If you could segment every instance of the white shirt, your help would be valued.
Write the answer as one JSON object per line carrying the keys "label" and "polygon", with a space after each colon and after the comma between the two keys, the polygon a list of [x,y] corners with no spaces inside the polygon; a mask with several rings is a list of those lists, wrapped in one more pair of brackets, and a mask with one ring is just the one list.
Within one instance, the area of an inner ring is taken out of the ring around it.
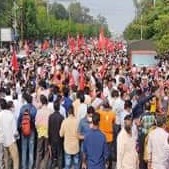
{"label": "white shirt", "polygon": [[8,110],[2,110],[0,113],[0,129],[2,130],[3,138],[3,143],[5,147],[8,147],[17,140],[15,138],[14,135],[18,133],[17,130],[17,125],[15,117],[13,112],[12,112]]}
{"label": "white shirt", "polygon": [[120,131],[120,132],[117,138],[117,169],[137,169],[138,167],[138,155],[136,151],[136,145],[135,138],[134,138],[128,134],[124,128]]}
{"label": "white shirt", "polygon": [[121,114],[119,114],[123,111],[124,107],[124,102],[119,96],[116,100],[115,98],[114,105],[112,105],[112,111],[116,113],[116,124],[119,125],[120,125]]}
{"label": "white shirt", "polygon": [[[169,152],[169,145],[167,140],[169,136],[169,135],[164,129],[157,127],[157,128],[150,132],[148,138],[148,158],[149,160],[152,159],[152,168],[155,169],[168,169],[167,166],[168,168]],[[151,159],[151,155],[152,153],[152,157]]]}
{"label": "white shirt", "polygon": [[79,106],[77,113],[77,118],[80,123],[80,120],[84,118],[86,116],[87,112],[87,104],[83,103],[82,102]]}
{"label": "white shirt", "polygon": [[72,75],[74,79],[76,85],[78,85],[79,77],[79,72],[75,69],[72,70]]}
{"label": "white shirt", "polygon": [[102,104],[103,100],[102,99],[97,97],[98,98],[94,98],[96,99],[92,102],[92,106],[96,109],[98,109],[101,104]]}

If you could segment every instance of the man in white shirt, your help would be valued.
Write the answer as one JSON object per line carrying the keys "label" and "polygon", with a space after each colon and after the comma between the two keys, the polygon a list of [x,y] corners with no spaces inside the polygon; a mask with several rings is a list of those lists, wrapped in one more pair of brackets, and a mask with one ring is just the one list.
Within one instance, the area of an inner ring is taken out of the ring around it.
{"label": "man in white shirt", "polygon": [[155,129],[149,133],[148,140],[148,169],[168,169],[169,151],[169,146],[168,142],[169,134],[164,130],[166,122],[166,117],[161,115],[156,117],[156,125],[157,125],[156,129]]}
{"label": "man in white shirt", "polygon": [[124,119],[124,127],[120,132],[117,138],[117,169],[138,169],[138,155],[136,149],[136,142],[134,138],[133,139],[132,130],[132,119],[131,115],[127,115]]}
{"label": "man in white shirt", "polygon": [[[13,169],[18,169],[19,167],[19,159],[18,150],[16,142],[16,135],[18,134],[17,130],[17,126],[16,119],[13,112],[11,112],[8,108],[6,101],[3,99],[2,99],[0,104],[1,108],[0,117],[0,128],[2,132],[3,138],[3,146],[8,149],[13,162]],[[9,164],[8,160],[10,159],[5,159],[5,167],[8,168],[9,168]]]}
{"label": "man in white shirt", "polygon": [[85,102],[85,98],[84,94],[80,93],[82,94],[79,95],[80,103],[77,113],[77,118],[79,123],[80,121],[80,120],[84,118],[86,116],[87,112],[87,104],[83,103]]}
{"label": "man in white shirt", "polygon": [[121,128],[125,127],[124,126],[124,119],[126,115],[130,115],[131,113],[132,106],[132,102],[130,100],[126,100],[124,104],[124,110],[120,113],[121,117],[120,122],[121,120],[120,124],[121,122]]}

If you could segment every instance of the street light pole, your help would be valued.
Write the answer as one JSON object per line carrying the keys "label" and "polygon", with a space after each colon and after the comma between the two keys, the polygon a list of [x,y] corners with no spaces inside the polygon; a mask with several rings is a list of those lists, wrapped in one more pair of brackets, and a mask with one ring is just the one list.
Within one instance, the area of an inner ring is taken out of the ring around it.
{"label": "street light pole", "polygon": [[23,21],[24,9],[24,0],[22,0],[21,3],[21,48],[23,48],[24,32],[24,27],[23,29],[24,25]]}
{"label": "street light pole", "polygon": [[143,39],[143,16],[141,14],[141,37],[140,37],[142,41]]}

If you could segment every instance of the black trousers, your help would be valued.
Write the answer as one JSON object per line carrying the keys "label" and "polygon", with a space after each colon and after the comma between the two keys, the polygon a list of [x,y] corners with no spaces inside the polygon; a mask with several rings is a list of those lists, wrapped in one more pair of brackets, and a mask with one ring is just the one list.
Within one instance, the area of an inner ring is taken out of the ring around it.
{"label": "black trousers", "polygon": [[147,164],[144,160],[144,147],[145,139],[146,135],[144,133],[140,133],[139,137],[140,135],[139,140],[139,168],[142,169],[147,169]]}
{"label": "black trousers", "polygon": [[53,142],[55,143],[51,143],[51,156],[52,154],[51,161],[51,165],[50,169],[54,169],[57,165],[58,167],[58,169],[60,169],[64,168],[64,164],[63,151],[63,143],[61,142]]}

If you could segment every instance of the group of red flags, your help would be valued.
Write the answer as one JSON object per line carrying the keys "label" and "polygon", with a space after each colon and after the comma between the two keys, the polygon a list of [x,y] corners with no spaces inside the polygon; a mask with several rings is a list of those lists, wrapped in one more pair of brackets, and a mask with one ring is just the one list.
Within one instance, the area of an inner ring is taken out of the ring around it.
{"label": "group of red flags", "polygon": [[[123,43],[121,42],[116,42],[105,36],[104,31],[103,27],[102,29],[101,27],[99,37],[96,43],[93,43],[94,47],[98,49],[100,51],[104,50],[111,53],[115,53],[113,52],[117,49],[118,50],[122,50],[123,48]],[[68,35],[68,39],[67,43],[68,41],[69,51],[70,49],[71,53],[74,53],[76,51],[78,51],[83,48],[85,52],[86,55],[90,54],[89,53],[89,48],[88,48],[86,43],[85,42],[85,38],[82,36],[78,35],[77,38],[71,37],[69,36],[71,35]]]}

